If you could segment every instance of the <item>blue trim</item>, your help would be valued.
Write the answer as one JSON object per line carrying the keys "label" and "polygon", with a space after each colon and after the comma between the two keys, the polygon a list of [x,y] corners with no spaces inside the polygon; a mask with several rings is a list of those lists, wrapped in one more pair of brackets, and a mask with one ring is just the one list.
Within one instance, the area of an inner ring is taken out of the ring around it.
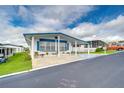
{"label": "blue trim", "polygon": [[[56,40],[54,39],[39,39],[39,41],[43,41],[50,42],[56,42]],[[66,43],[68,42],[64,40],[60,40],[61,43]],[[58,40],[57,39],[57,41],[58,41]]]}
{"label": "blue trim", "polygon": [[39,52],[39,41],[37,41],[37,49]]}
{"label": "blue trim", "polygon": [[22,35],[35,35],[48,34],[63,34],[60,32],[53,32],[51,33],[25,33]]}

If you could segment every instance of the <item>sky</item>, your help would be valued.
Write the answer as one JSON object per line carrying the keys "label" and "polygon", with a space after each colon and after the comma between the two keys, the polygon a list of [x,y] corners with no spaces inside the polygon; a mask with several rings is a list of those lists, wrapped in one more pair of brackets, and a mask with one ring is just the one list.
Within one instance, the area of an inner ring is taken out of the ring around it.
{"label": "sky", "polygon": [[30,6],[26,5],[28,6],[0,6],[0,43],[10,43],[14,44],[27,46],[26,42],[24,38],[23,33],[28,33],[57,32],[61,32],[78,38],[86,41],[91,40],[102,40],[106,42],[108,42],[118,40],[124,40],[124,6],[102,6],[104,5],[98,6],[88,6],[84,5],[80,6],[70,6],[72,5],[64,6],[59,6],[61,5],[55,6],[48,6],[44,5],[36,6]]}

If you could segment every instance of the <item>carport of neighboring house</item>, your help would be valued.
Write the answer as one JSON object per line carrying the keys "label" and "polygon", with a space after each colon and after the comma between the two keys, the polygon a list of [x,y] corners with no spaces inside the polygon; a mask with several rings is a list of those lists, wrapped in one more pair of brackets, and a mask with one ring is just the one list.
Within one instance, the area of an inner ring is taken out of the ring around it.
{"label": "carport of neighboring house", "polygon": [[[34,63],[31,65],[37,65],[38,63],[38,62],[35,61],[40,61],[39,63],[42,63],[45,65],[45,64],[49,65],[49,63],[51,64],[62,63],[67,61],[71,61],[74,60],[79,59],[78,52],[78,48],[82,47],[80,46],[88,43],[84,41],[68,35],[58,32],[54,33],[25,33],[24,36],[26,41],[29,46],[30,50],[30,54],[32,59],[32,63]],[[39,55],[37,56],[36,56],[37,53]],[[70,53],[74,52],[73,53],[73,54]],[[40,54],[40,57],[37,57],[39,56]],[[43,56],[44,55],[46,56]]]}
{"label": "carport of neighboring house", "polygon": [[0,43],[0,57],[6,57],[6,58],[13,55],[15,53],[23,52],[24,51],[24,47],[19,45],[8,44],[4,44]]}
{"label": "carport of neighboring house", "polygon": [[8,47],[4,46],[0,46],[0,56],[6,57],[6,58],[12,55],[13,55],[14,52],[15,54],[15,48],[11,47],[6,46]]}

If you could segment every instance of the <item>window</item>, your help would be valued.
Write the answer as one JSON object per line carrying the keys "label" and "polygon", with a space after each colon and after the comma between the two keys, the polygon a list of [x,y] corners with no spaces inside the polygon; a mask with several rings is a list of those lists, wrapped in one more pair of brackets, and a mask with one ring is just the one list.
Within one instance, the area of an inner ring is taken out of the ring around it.
{"label": "window", "polygon": [[55,42],[50,42],[51,46],[50,51],[52,51],[50,52],[55,51]]}
{"label": "window", "polygon": [[60,43],[60,51],[64,51],[68,50],[68,46],[70,46],[66,43]]}
{"label": "window", "polygon": [[113,42],[112,45],[117,45],[116,42]]}
{"label": "window", "polygon": [[7,47],[7,55],[9,55],[9,49]]}
{"label": "window", "polygon": [[88,44],[87,44],[83,46],[85,47],[83,48],[88,48]]}
{"label": "window", "polygon": [[[45,52],[55,52],[55,47],[56,45],[55,44],[59,45],[58,44],[57,42],[43,41],[41,42],[39,42],[39,50]],[[60,42],[60,51],[65,51],[69,49],[69,45],[68,44],[64,42]]]}
{"label": "window", "polygon": [[11,54],[12,52],[12,47],[11,49]]}
{"label": "window", "polygon": [[2,50],[2,54],[5,54],[5,50],[3,48]]}
{"label": "window", "polygon": [[0,55],[2,53],[2,49],[0,49]]}

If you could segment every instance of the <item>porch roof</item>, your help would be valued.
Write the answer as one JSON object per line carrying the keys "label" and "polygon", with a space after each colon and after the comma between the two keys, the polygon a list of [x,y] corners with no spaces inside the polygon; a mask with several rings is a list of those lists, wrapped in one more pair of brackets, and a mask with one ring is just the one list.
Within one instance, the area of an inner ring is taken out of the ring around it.
{"label": "porch roof", "polygon": [[65,40],[72,43],[72,44],[76,44],[75,43],[76,40],[77,44],[86,44],[87,42],[79,39],[66,34],[59,32],[54,32],[50,33],[27,33],[23,34],[27,43],[30,44],[31,40],[31,37],[34,36],[35,38],[39,38],[50,39],[55,39],[55,37],[60,36],[61,41],[62,40]]}

